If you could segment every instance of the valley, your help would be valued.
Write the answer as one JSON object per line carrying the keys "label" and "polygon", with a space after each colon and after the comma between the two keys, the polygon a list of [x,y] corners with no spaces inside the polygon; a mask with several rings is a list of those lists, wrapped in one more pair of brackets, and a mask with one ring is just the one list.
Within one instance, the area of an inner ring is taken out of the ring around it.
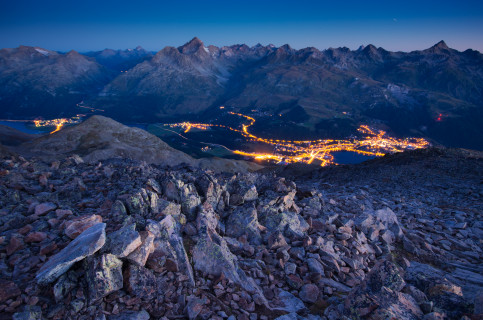
{"label": "valley", "polygon": [[[241,159],[268,164],[277,164],[286,165],[292,163],[299,163],[314,164],[322,166],[361,162],[376,157],[380,157],[386,154],[430,147],[430,143],[422,138],[398,138],[392,137],[383,130],[366,125],[360,125],[356,134],[344,139],[329,139],[295,140],[267,138],[254,134],[251,130],[257,120],[254,115],[247,115],[235,112],[221,106],[217,115],[210,122],[204,123],[186,121],[174,123],[136,124],[127,124],[128,126],[141,128],[157,136],[165,141],[172,147],[182,151],[196,158],[215,157],[234,159]],[[31,122],[25,122],[27,131],[32,127],[52,134],[59,131],[65,126],[81,123],[87,115],[79,114],[74,117],[48,120],[35,120]]]}
{"label": "valley", "polygon": [[[179,47],[166,47],[156,52],[149,52],[141,48],[80,53],[73,51],[65,53],[29,46],[0,50],[0,118],[11,120],[25,119],[33,120],[40,116],[46,119],[69,118],[79,114],[100,114],[124,123],[140,123],[148,125],[179,122],[208,123],[219,116],[220,106],[225,106],[233,112],[253,116],[251,111],[256,105],[255,122],[250,128],[253,135],[275,140],[297,140],[344,139],[357,134],[360,124],[373,125],[397,137],[423,137],[435,145],[483,150],[483,113],[482,109],[483,85],[482,75],[483,55],[475,50],[458,51],[449,47],[442,41],[427,49],[408,52],[392,52],[369,44],[354,51],[344,47],[321,50],[311,47],[297,50],[289,46],[257,45],[251,47],[244,44],[219,47],[205,44],[197,37]],[[220,123],[241,130],[237,123]],[[261,145],[250,153],[261,153]]]}

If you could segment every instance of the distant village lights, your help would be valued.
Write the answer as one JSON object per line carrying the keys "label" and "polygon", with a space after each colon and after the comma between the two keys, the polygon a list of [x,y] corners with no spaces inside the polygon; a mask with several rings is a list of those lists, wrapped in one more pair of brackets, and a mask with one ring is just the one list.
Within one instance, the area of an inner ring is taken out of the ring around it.
{"label": "distant village lights", "polygon": [[310,164],[315,160],[319,160],[322,166],[326,166],[331,164],[335,164],[333,153],[341,151],[347,151],[369,156],[382,156],[388,153],[392,153],[399,152],[410,149],[419,149],[429,147],[429,142],[422,138],[414,138],[398,139],[388,136],[385,131],[374,129],[366,125],[361,125],[357,130],[365,136],[359,139],[355,138],[348,140],[331,140],[333,139],[321,140],[294,141],[275,139],[267,139],[258,137],[252,134],[247,130],[254,124],[256,120],[249,116],[238,113],[228,112],[229,114],[238,116],[247,119],[250,123],[241,125],[241,130],[227,126],[218,124],[206,124],[185,122],[165,125],[171,127],[181,127],[185,133],[194,128],[201,130],[206,130],[210,127],[217,127],[227,129],[239,133],[250,141],[258,142],[275,146],[273,153],[255,153],[236,150],[231,151],[237,154],[253,158],[257,160],[270,160],[279,163],[289,163],[302,162]]}

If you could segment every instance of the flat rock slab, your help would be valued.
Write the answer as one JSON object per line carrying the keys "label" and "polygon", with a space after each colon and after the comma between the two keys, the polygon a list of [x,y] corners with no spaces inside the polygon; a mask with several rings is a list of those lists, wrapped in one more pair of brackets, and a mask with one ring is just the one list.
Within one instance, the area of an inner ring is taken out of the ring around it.
{"label": "flat rock slab", "polygon": [[128,311],[121,313],[117,315],[112,315],[108,316],[107,320],[149,320],[150,318],[149,313],[144,310],[140,310],[142,311]]}
{"label": "flat rock slab", "polygon": [[276,289],[276,297],[274,301],[272,301],[272,306],[273,310],[286,312],[291,313],[296,313],[305,310],[305,306],[303,302],[298,298],[289,292],[281,289]]}
{"label": "flat rock slab", "polygon": [[103,251],[111,253],[115,255],[119,258],[123,258],[126,257],[140,246],[142,243],[140,234],[135,230],[136,224],[132,224],[124,227],[109,235],[108,240],[106,246]]}
{"label": "flat rock slab", "polygon": [[140,246],[127,256],[127,259],[131,262],[140,266],[144,266],[149,256],[154,250],[154,241],[155,237],[151,232],[147,231],[141,231],[140,234],[142,242]]}
{"label": "flat rock slab", "polygon": [[69,238],[74,239],[83,232],[94,225],[102,222],[102,217],[94,214],[95,215],[89,215],[77,217],[71,220],[66,222],[66,227],[64,231]]}
{"label": "flat rock slab", "polygon": [[37,283],[43,285],[51,283],[54,281],[67,271],[74,263],[83,259],[86,257],[91,255],[98,251],[104,244],[106,240],[105,228],[107,224],[103,223],[99,223],[87,229],[71,242],[62,250],[58,253],[50,258],[48,262],[43,265],[36,276]]}

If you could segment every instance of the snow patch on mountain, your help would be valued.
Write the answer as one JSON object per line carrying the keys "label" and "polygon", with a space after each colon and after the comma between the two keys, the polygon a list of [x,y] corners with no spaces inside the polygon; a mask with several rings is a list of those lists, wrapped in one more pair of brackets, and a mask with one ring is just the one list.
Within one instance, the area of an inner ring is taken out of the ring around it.
{"label": "snow patch on mountain", "polygon": [[50,53],[47,51],[42,49],[36,48],[35,49],[36,51],[45,56],[48,56]]}

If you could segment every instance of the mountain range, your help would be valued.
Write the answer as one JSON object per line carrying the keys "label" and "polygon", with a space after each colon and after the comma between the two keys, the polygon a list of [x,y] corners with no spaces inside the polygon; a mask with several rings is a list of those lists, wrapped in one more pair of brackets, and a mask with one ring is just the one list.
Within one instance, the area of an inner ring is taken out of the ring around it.
{"label": "mountain range", "polygon": [[483,54],[470,49],[462,52],[450,48],[442,41],[428,49],[410,52],[392,52],[370,45],[354,50],[346,48],[332,48],[322,51],[312,47],[296,50],[287,45],[281,47],[236,45],[223,47],[207,46],[197,37],[182,46],[165,48],[154,54],[141,48],[126,50],[106,50],[81,54],[74,51],[60,53],[36,47],[22,47],[0,50],[0,118],[22,118],[70,116],[80,112],[78,104],[105,110],[103,114],[123,122],[156,122],[174,119],[212,119],[220,106],[228,106],[243,113],[254,110],[267,116],[252,127],[255,132],[267,135],[284,135],[288,137],[344,137],[354,133],[360,123],[371,123],[383,127],[397,135],[415,135],[427,137],[436,144],[477,149],[483,149]]}

